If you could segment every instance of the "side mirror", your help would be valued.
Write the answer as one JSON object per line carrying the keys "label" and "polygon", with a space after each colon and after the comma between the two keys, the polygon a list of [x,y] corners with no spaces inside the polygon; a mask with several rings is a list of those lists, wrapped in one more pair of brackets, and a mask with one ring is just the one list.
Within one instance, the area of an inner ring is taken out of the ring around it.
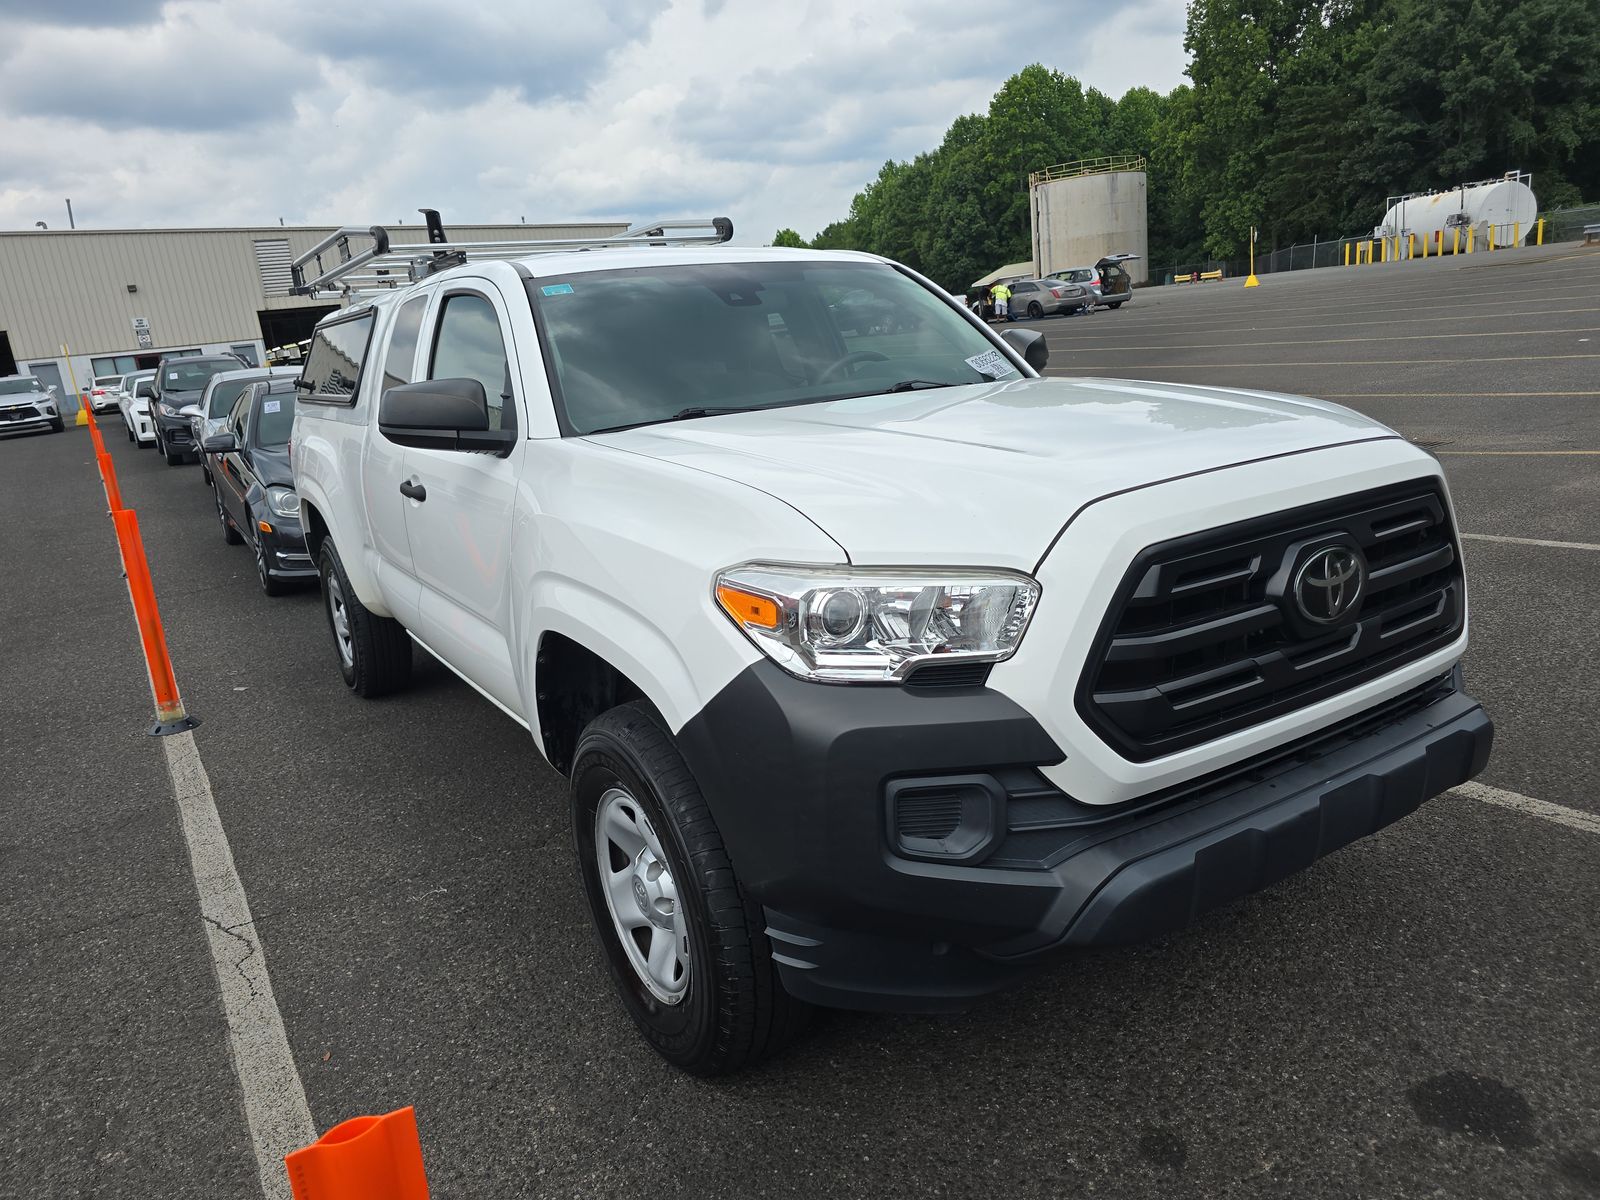
{"label": "side mirror", "polygon": [[1016,329],[1007,329],[1001,332],[1002,339],[1014,350],[1020,354],[1031,368],[1037,371],[1043,371],[1048,362],[1049,354],[1048,346],[1043,335],[1036,330]]}
{"label": "side mirror", "polygon": [[196,417],[202,415],[202,411],[199,406],[195,404],[191,404],[180,408],[179,415],[185,417]]}
{"label": "side mirror", "polygon": [[434,449],[489,452],[505,458],[519,440],[515,429],[490,429],[486,394],[481,381],[462,378],[424,381],[392,387],[382,393],[379,403],[379,430],[384,437],[400,445]]}
{"label": "side mirror", "polygon": [[223,454],[235,452],[238,448],[233,434],[224,432],[205,438],[202,444],[202,449],[209,454]]}

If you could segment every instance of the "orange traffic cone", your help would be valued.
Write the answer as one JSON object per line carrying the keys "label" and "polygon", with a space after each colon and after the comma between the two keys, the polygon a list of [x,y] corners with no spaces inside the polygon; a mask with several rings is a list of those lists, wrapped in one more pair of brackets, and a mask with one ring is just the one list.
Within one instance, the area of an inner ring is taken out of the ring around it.
{"label": "orange traffic cone", "polygon": [[359,1116],[337,1124],[311,1145],[285,1156],[294,1200],[429,1200],[414,1110],[409,1106],[382,1116]]}

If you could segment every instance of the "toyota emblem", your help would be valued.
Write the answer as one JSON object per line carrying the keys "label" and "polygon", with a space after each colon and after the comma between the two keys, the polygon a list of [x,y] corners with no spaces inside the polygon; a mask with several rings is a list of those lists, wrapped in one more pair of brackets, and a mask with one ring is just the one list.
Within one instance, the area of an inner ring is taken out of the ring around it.
{"label": "toyota emblem", "polygon": [[1361,600],[1366,580],[1366,567],[1358,553],[1346,546],[1336,545],[1317,550],[1300,567],[1294,579],[1293,594],[1297,607],[1304,618],[1318,625],[1332,625],[1351,614]]}

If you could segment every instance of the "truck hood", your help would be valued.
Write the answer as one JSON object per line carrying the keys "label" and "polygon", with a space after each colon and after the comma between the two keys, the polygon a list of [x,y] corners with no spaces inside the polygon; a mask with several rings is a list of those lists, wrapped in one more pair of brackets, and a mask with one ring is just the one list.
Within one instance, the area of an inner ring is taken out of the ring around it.
{"label": "truck hood", "polygon": [[861,398],[665,423],[591,437],[593,443],[672,462],[747,484],[796,508],[836,541],[856,564],[952,564],[1033,569],[1056,534],[1083,505],[1107,495],[1216,468],[1356,441],[1397,437],[1392,430],[1346,408],[1313,399],[1242,390],[1126,380],[1037,378]]}

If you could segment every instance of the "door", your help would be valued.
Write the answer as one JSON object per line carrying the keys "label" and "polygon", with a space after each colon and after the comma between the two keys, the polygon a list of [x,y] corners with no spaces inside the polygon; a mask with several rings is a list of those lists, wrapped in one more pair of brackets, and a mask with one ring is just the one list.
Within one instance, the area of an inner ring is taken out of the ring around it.
{"label": "door", "polygon": [[[55,362],[43,362],[28,365],[27,372],[40,380],[45,387],[55,386],[58,413],[64,416],[72,416],[79,406],[76,402],[78,398],[70,396],[63,386],[60,370]],[[68,400],[74,401],[69,405]]]}
{"label": "door", "polygon": [[255,396],[266,389],[258,383],[246,389],[236,402],[229,416],[225,431],[234,437],[236,450],[218,457],[212,472],[219,501],[242,534],[253,537],[255,532],[251,524],[245,498],[249,488],[249,478],[245,447],[250,412]]}
{"label": "door", "polygon": [[[379,558],[385,596],[403,624],[413,624],[416,607],[415,571],[407,529],[407,501],[397,490],[404,479],[406,449],[378,434],[367,436],[363,450],[362,482],[370,536]],[[432,294],[426,293],[407,299],[396,312],[388,338],[379,393],[380,410],[384,390],[415,381],[427,367],[426,361],[419,367],[416,360],[423,318]]]}
{"label": "door", "polygon": [[[413,498],[405,499],[406,527],[415,574],[421,586],[416,634],[485,692],[520,717],[521,704],[510,659],[510,551],[516,483],[526,443],[520,440],[509,456],[408,447],[405,452],[405,481]],[[428,331],[425,379],[474,379],[484,386],[491,428],[524,428],[526,421],[517,392],[520,378],[510,347],[505,299],[489,281],[464,281],[441,293]]]}

